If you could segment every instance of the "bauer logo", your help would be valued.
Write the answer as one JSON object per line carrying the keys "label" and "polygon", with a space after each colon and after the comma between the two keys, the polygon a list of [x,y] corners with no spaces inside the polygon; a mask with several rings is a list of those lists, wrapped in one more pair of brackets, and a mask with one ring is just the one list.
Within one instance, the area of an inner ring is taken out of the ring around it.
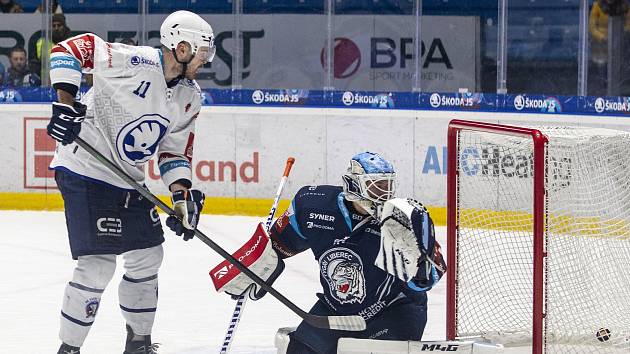
{"label": "bauer logo", "polygon": [[270,103],[300,103],[300,94],[296,92],[297,93],[290,93],[284,92],[274,93],[264,92],[260,90],[255,90],[252,94],[252,100],[255,104]]}
{"label": "bauer logo", "polygon": [[624,101],[618,101],[605,99],[600,97],[595,100],[594,107],[596,112],[601,113],[610,111],[615,112],[624,112],[622,113],[630,112],[630,103],[627,98],[620,98]]}
{"label": "bauer logo", "polygon": [[514,99],[513,105],[516,110],[520,111],[524,109],[533,109],[548,113],[557,113],[562,112],[562,105],[558,99],[554,97],[547,97],[540,99],[535,99],[531,98],[521,95],[517,95]]}
{"label": "bauer logo", "polygon": [[165,134],[170,122],[169,120],[157,114],[149,114],[141,117],[136,120],[129,123],[122,128],[117,137],[116,142],[117,151],[120,159],[132,165],[148,161],[155,153],[159,143]]}

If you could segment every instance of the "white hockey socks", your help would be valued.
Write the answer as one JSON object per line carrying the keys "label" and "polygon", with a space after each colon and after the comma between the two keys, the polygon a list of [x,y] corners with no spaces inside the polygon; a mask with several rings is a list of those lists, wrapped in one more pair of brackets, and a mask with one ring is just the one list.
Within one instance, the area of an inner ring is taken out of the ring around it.
{"label": "white hockey socks", "polygon": [[100,303],[101,296],[105,288],[113,276],[116,266],[116,259],[115,255],[93,255],[79,257],[74,271],[72,280],[68,284],[65,290],[61,312],[61,317],[59,337],[66,344],[77,347],[81,347],[88,334],[97,314]]}
{"label": "white hockey socks", "polygon": [[163,259],[163,250],[161,245],[152,248],[130,251],[122,255],[124,256],[126,272],[120,282],[118,291],[120,307],[127,324],[132,328],[134,333],[138,335],[150,335],[154,321],[158,297],[158,271]]}

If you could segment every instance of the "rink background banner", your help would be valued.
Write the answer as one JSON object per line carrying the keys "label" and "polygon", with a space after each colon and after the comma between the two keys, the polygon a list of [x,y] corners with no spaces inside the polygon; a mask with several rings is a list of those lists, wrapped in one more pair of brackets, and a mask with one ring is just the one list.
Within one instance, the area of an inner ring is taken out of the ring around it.
{"label": "rink background banner", "polygon": [[[326,17],[322,15],[242,15],[242,87],[275,89],[290,88],[323,88],[325,76],[323,59],[326,35]],[[394,91],[412,91],[414,64],[412,57],[416,17],[395,15],[337,15],[334,35],[336,69],[334,86],[343,89],[362,89]],[[473,91],[479,88],[480,38],[479,21],[478,17],[441,16],[423,16],[422,86],[426,90],[451,92],[463,87]],[[199,84],[205,88],[227,88],[232,84],[234,45],[232,30],[234,25],[232,15],[201,15],[213,25],[218,54],[212,64],[203,68],[198,76]],[[74,33],[93,32],[105,40],[112,42],[135,37],[140,17],[132,14],[66,14],[67,24]],[[0,61],[8,68],[8,50],[16,44],[23,45],[30,52],[40,35],[42,17],[38,14],[0,14],[0,22],[6,30],[0,31]],[[159,46],[159,27],[167,14],[146,15],[148,45]]]}
{"label": "rink background banner", "polygon": [[[296,163],[284,192],[282,209],[300,186],[316,184],[340,184],[349,159],[355,153],[366,150],[380,153],[394,163],[398,174],[399,196],[412,196],[442,213],[445,205],[446,183],[446,134],[448,122],[454,118],[513,124],[577,124],[630,130],[630,121],[624,118],[561,115],[524,114],[473,112],[423,111],[385,111],[368,109],[241,107],[203,107],[197,123],[194,151],[193,176],[196,187],[204,191],[210,199],[207,211],[213,213],[263,215],[267,212],[288,156],[296,157]],[[0,153],[3,167],[0,171],[0,208],[9,209],[59,209],[61,204],[52,173],[46,168],[54,152],[54,142],[44,133],[51,106],[35,104],[1,105],[0,116],[4,128],[0,131]],[[167,190],[160,180],[156,164],[152,162],[147,167],[147,186],[157,194],[166,195]]]}

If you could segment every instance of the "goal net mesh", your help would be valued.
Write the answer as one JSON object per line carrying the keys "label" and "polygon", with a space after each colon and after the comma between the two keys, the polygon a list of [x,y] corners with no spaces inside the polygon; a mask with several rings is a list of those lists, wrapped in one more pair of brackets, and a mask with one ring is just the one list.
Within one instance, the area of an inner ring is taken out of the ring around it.
{"label": "goal net mesh", "polygon": [[[537,127],[548,139],[545,160],[545,243],[546,247],[544,345],[544,353],[630,353],[630,134],[614,130],[572,127]],[[531,341],[533,317],[533,175],[533,139],[465,130],[460,130],[458,144],[458,216],[456,280],[456,329],[458,337],[484,335],[488,337],[497,336],[508,342]]]}

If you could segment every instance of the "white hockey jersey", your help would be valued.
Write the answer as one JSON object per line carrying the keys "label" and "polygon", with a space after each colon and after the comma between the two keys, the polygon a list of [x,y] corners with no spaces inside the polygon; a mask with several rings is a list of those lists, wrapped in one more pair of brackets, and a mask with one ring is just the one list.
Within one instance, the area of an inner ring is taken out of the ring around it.
{"label": "white hockey jersey", "polygon": [[[168,186],[181,178],[192,182],[191,170],[194,136],[194,123],[200,109],[201,100],[200,89],[195,81],[185,79],[168,88],[163,72],[162,50],[150,47],[139,47],[107,42],[95,35],[89,33],[70,38],[54,47],[51,53],[50,74],[52,84],[67,83],[79,87],[82,73],[93,74],[93,86],[83,98],[82,103],[87,105],[88,111],[79,136],[124,170],[140,184],[144,182],[145,175],[144,166],[154,155],[158,154],[159,168],[162,180]],[[54,169],[63,169],[87,178],[101,181],[120,188],[131,189],[129,185],[75,144],[63,145],[58,143],[55,155],[50,167]]]}

